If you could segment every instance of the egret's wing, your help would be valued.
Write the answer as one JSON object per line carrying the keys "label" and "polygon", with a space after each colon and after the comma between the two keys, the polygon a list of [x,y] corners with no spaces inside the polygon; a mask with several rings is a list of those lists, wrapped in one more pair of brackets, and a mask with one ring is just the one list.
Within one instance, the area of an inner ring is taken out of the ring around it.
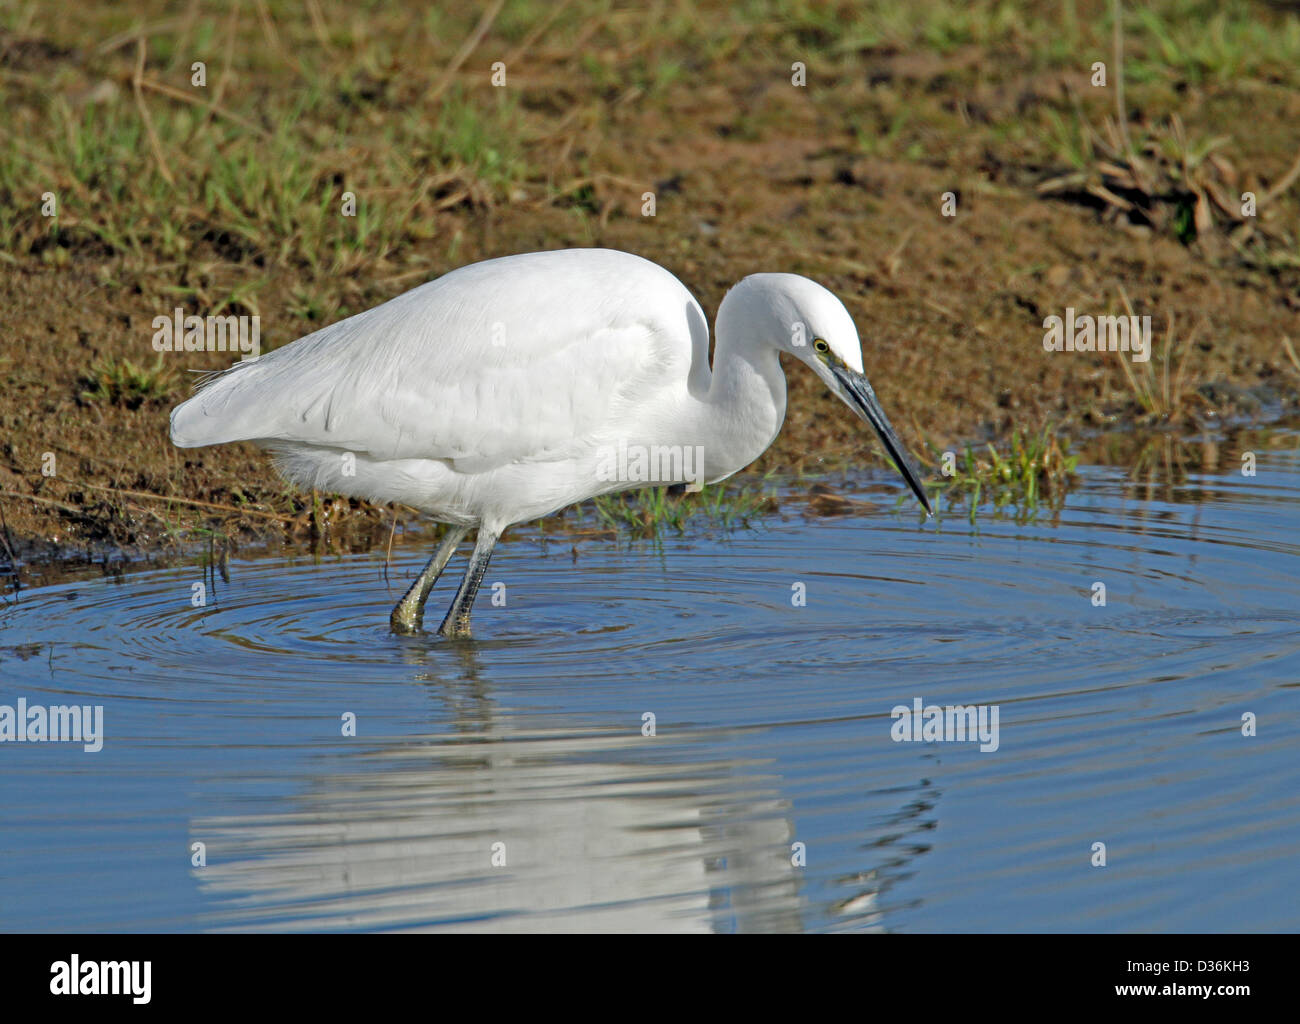
{"label": "egret's wing", "polygon": [[243,440],[279,440],[364,452],[381,459],[420,458],[455,460],[470,469],[511,461],[549,458],[581,438],[606,434],[622,413],[668,387],[683,388],[694,365],[707,360],[707,327],[697,303],[670,273],[637,257],[597,250],[567,250],[490,261],[464,268],[221,375],[173,413],[173,440],[188,446]]}

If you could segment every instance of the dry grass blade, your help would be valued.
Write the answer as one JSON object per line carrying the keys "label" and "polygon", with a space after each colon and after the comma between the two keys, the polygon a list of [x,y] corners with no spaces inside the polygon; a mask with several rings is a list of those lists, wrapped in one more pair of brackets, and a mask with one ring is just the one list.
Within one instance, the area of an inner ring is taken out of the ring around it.
{"label": "dry grass blade", "polygon": [[1300,176],[1300,152],[1297,152],[1294,162],[1280,180],[1261,196],[1261,203],[1266,203],[1286,192]]}
{"label": "dry grass blade", "polygon": [[199,106],[207,106],[210,111],[233,122],[265,139],[271,138],[270,133],[252,122],[220,106],[214,100],[206,102],[175,87],[148,79],[141,79],[141,87],[189,104]]}
{"label": "dry grass blade", "polygon": [[119,495],[180,504],[197,507],[274,520],[282,522],[294,522],[292,517],[262,511],[152,493],[101,486],[82,482],[68,485]]}
{"label": "dry grass blade", "polygon": [[428,102],[436,101],[449,86],[460,68],[472,54],[489,30],[504,6],[504,0],[495,0],[483,14],[475,28],[445,70],[443,74],[426,98]]}
{"label": "dry grass blade", "polygon": [[504,63],[509,67],[517,61],[524,53],[528,52],[570,4],[572,0],[561,0],[526,36],[504,59]]}
{"label": "dry grass blade", "polygon": [[336,51],[329,41],[327,27],[322,13],[319,6],[318,0],[304,0],[313,32],[324,50],[332,58],[336,57]]}
{"label": "dry grass blade", "polygon": [[77,517],[87,519],[94,518],[84,510],[75,508],[67,504],[33,495],[10,491],[0,491],[0,497],[11,497],[25,500],[55,508],[67,514]]}
{"label": "dry grass blade", "polygon": [[183,18],[178,16],[161,20],[152,25],[128,30],[111,37],[99,45],[96,49],[96,53],[101,56],[106,55],[134,41],[141,42],[149,36],[164,34],[171,31],[183,23]]}
{"label": "dry grass blade", "polygon": [[[1142,407],[1148,412],[1154,411],[1154,397],[1144,381],[1140,383],[1129,365],[1129,361],[1120,357],[1119,362],[1133,392]],[[1130,319],[1130,323],[1135,322],[1131,319],[1135,316],[1132,304],[1124,288],[1120,285],[1119,290],[1126,312]]]}
{"label": "dry grass blade", "polygon": [[143,97],[142,81],[145,62],[146,45],[143,38],[138,38],[137,43],[137,59],[135,71],[132,80],[133,94],[144,124],[151,148],[160,172],[169,185],[175,185],[175,181],[168,167],[167,162]]}
{"label": "dry grass blade", "polygon": [[1283,336],[1282,341],[1284,349],[1293,365],[1300,372],[1300,360],[1290,340],[1289,336]]}

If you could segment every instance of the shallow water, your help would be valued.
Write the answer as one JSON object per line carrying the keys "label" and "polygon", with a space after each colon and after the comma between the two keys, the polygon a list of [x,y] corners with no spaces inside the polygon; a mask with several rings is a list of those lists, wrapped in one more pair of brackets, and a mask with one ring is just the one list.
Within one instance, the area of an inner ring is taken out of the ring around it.
{"label": "shallow water", "polygon": [[[757,530],[644,544],[520,540],[499,546],[476,610],[473,645],[389,634],[386,613],[428,553],[413,546],[395,553],[391,584],[383,580],[383,552],[326,559],[248,558],[209,582],[205,608],[190,604],[203,570],[189,566],[23,591],[0,611],[0,703],[103,705],[105,743],[97,754],[71,743],[3,743],[0,800],[0,924],[7,930],[437,929],[492,930],[1294,930],[1300,926],[1300,585],[1300,457],[1295,450],[1261,451],[1258,476],[1193,476],[1148,501],[1116,470],[1088,469],[1057,519],[919,522],[883,507],[847,518],[771,517]],[[976,742],[894,742],[891,708],[924,704],[998,706],[999,747],[983,753]],[[436,625],[452,585],[445,578],[429,606]],[[1107,584],[1106,606],[1093,606],[1093,581]],[[493,582],[505,583],[506,607],[491,605]],[[1242,736],[1242,714],[1256,715],[1257,736]],[[344,714],[356,714],[356,737],[341,735]],[[806,607],[791,605],[797,583],[806,585]],[[644,713],[655,715],[655,736],[642,736]],[[204,843],[206,866],[193,866],[194,843]],[[1095,843],[1105,843],[1106,866],[1093,866]]]}

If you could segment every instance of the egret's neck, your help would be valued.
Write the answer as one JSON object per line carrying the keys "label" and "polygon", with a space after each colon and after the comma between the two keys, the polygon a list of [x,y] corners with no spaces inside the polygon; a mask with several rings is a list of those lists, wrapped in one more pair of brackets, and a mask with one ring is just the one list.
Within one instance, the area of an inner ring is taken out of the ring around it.
{"label": "egret's neck", "polygon": [[718,479],[743,469],[765,451],[776,437],[784,420],[786,404],[786,381],[775,346],[730,327],[719,319],[712,377],[706,405],[708,423],[703,434],[710,439],[704,455],[709,479]]}

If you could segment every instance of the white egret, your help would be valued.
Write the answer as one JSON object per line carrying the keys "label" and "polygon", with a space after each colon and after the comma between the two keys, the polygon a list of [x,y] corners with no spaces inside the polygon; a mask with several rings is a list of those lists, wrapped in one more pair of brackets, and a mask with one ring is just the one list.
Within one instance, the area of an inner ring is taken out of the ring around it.
{"label": "white egret", "polygon": [[[184,448],[248,440],[269,450],[283,476],[301,487],[409,505],[450,526],[442,543],[390,616],[394,631],[412,631],[420,622],[429,592],[469,529],[478,530],[467,570],[439,631],[448,636],[468,636],[470,610],[502,530],[609,491],[698,480],[713,484],[746,467],[769,447],[784,420],[787,384],[777,354],[791,352],[873,428],[918,500],[931,511],[919,477],[865,378],[859,337],[850,314],[831,292],[805,277],[781,273],[751,274],[727,292],[717,312],[715,357],[710,369],[708,325],[701,306],[668,270],[635,255],[602,249],[571,249],[503,257],[460,268],[382,304],[217,375],[171,413],[171,441]],[[613,451],[661,453],[654,479],[618,479],[630,474],[610,471]]]}

